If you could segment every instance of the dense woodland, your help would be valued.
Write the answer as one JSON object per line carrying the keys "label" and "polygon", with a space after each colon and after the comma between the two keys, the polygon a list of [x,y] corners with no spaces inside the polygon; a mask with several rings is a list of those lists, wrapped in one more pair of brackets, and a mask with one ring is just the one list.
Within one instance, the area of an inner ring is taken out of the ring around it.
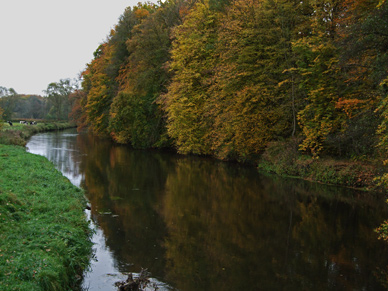
{"label": "dense woodland", "polygon": [[159,4],[145,3],[126,9],[105,42],[99,46],[83,74],[82,91],[78,92],[72,114],[81,126],[88,126],[95,134],[111,136],[118,143],[128,143],[137,148],[174,146],[181,153],[212,155],[224,159],[250,160],[259,156],[272,141],[296,139],[300,150],[313,156],[327,155],[348,158],[365,156],[379,158],[386,155],[388,146],[387,132],[388,110],[387,106],[388,78],[388,2],[375,0],[313,0],[307,1],[275,0],[169,0]]}
{"label": "dense woodland", "polygon": [[[175,147],[178,152],[214,156],[225,160],[256,161],[272,143],[281,142],[287,147],[296,146],[299,152],[316,158],[328,155],[335,158],[381,160],[388,159],[388,3],[384,0],[166,0],[155,4],[147,2],[126,9],[106,40],[94,51],[94,57],[82,74],[82,90],[65,83],[63,79],[46,90],[51,103],[49,114],[53,118],[65,118],[68,111],[80,128],[87,127],[97,135],[109,136],[118,143],[129,144],[136,148]],[[70,91],[61,90],[70,87]]]}

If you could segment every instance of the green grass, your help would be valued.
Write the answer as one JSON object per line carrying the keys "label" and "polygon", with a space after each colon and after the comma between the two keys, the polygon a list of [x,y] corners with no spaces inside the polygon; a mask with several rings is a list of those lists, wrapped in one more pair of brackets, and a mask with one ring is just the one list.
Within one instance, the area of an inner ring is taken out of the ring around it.
{"label": "green grass", "polygon": [[82,190],[72,185],[68,179],[55,169],[53,164],[43,157],[27,153],[23,147],[4,145],[0,145],[0,290],[76,290],[83,270],[88,266],[91,250],[90,231],[83,211],[86,203]]}
{"label": "green grass", "polygon": [[38,122],[38,124],[34,125],[27,125],[14,122],[12,127],[7,123],[2,123],[0,127],[0,144],[14,145],[25,146],[28,138],[37,133],[58,130],[75,127],[75,125],[71,123],[62,121],[57,122],[49,121],[51,122],[43,121]]}

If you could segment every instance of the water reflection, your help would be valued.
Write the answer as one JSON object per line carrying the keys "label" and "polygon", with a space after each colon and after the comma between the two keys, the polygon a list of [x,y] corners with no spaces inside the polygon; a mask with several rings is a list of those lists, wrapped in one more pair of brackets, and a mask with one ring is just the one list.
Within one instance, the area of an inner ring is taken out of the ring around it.
{"label": "water reflection", "polygon": [[80,186],[81,182],[83,179],[83,173],[79,166],[80,160],[82,153],[80,153],[76,143],[74,142],[78,134],[72,130],[71,131],[61,132],[54,132],[42,134],[37,134],[30,139],[27,145],[27,150],[32,153],[44,156],[55,164],[57,169],[59,169],[75,186]]}
{"label": "water reflection", "polygon": [[374,264],[383,266],[387,263],[385,246],[376,242],[376,237],[372,230],[381,217],[374,209],[376,201],[367,199],[357,202],[342,190],[329,188],[299,181],[289,181],[259,177],[252,170],[221,164],[212,165],[206,161],[186,160],[177,164],[174,173],[169,176],[166,182],[166,195],[163,216],[168,226],[168,236],[166,240],[166,246],[168,262],[168,277],[180,290],[198,290],[206,286],[206,290],[313,290],[376,290],[377,286],[373,281]]}
{"label": "water reflection", "polygon": [[[112,259],[113,271],[107,267],[105,274],[115,272],[139,272],[142,267],[148,269],[154,277],[180,290],[384,290],[378,279],[379,270],[386,270],[388,262],[386,245],[378,240],[373,230],[388,216],[384,201],[369,193],[357,193],[353,191],[299,181],[260,176],[255,169],[199,158],[187,157],[152,151],[136,151],[82,134],[41,134],[32,138],[28,146],[31,151],[47,156],[68,176],[85,188],[92,206],[91,217],[99,226]],[[93,274],[88,277],[93,281]]]}

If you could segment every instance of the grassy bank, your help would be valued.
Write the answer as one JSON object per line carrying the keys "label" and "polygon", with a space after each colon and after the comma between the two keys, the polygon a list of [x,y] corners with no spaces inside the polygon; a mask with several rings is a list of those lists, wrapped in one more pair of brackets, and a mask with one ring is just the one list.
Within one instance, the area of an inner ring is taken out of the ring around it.
{"label": "grassy bank", "polygon": [[362,190],[373,190],[386,191],[385,185],[380,185],[379,181],[379,177],[388,170],[380,164],[366,160],[336,159],[332,157],[322,157],[318,159],[314,159],[308,155],[303,155],[298,149],[298,142],[290,140],[285,142],[275,142],[269,145],[258,164],[259,171],[270,173],[274,173],[281,176],[294,177],[321,183],[348,187],[355,188]]}
{"label": "grassy bank", "polygon": [[[0,144],[0,290],[77,290],[81,277],[82,271],[88,266],[91,252],[90,231],[84,213],[86,202],[83,191],[70,183],[46,158],[28,153],[20,146]],[[40,131],[57,129],[66,124],[40,124],[33,126],[20,125],[24,127],[18,132],[19,125],[9,128],[4,126],[0,134],[6,143],[25,141],[32,134]]]}
{"label": "grassy bank", "polygon": [[75,125],[71,123],[67,122],[50,122],[42,121],[34,125],[30,125],[22,124],[14,122],[12,126],[7,123],[3,123],[1,128],[0,140],[0,144],[14,145],[25,146],[28,138],[37,133],[58,130],[75,127]]}

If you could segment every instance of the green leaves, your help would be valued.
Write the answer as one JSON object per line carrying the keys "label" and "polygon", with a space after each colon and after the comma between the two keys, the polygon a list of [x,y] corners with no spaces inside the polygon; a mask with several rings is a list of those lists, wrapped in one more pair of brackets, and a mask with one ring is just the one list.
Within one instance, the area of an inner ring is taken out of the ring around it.
{"label": "green leaves", "polygon": [[14,112],[17,95],[16,91],[12,88],[8,89],[0,86],[0,116],[4,121],[11,120]]}
{"label": "green leaves", "polygon": [[48,104],[49,112],[54,116],[56,120],[67,120],[70,110],[70,103],[69,97],[72,92],[77,88],[77,83],[72,81],[69,79],[62,79],[58,82],[54,82],[49,84],[46,90],[44,91],[48,99]]}

